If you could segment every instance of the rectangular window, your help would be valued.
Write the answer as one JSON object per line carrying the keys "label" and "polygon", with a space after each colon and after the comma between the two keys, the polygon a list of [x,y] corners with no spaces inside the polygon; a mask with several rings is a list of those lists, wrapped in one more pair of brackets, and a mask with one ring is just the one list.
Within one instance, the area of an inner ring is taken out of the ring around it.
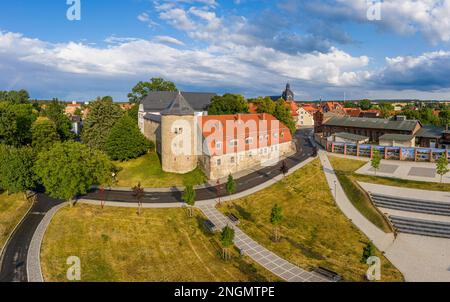
{"label": "rectangular window", "polygon": [[278,138],[279,134],[278,133],[274,133],[274,137],[277,138]]}
{"label": "rectangular window", "polygon": [[217,166],[221,166],[221,159],[217,159]]}
{"label": "rectangular window", "polygon": [[222,148],[222,142],[220,142],[216,141],[216,149],[219,150]]}
{"label": "rectangular window", "polygon": [[235,157],[231,157],[230,161],[233,165],[235,162]]}
{"label": "rectangular window", "polygon": [[233,147],[237,146],[238,145],[238,141],[236,140],[230,140],[230,146]]}
{"label": "rectangular window", "polygon": [[250,137],[246,139],[246,144],[249,145],[253,144],[253,139],[254,138]]}

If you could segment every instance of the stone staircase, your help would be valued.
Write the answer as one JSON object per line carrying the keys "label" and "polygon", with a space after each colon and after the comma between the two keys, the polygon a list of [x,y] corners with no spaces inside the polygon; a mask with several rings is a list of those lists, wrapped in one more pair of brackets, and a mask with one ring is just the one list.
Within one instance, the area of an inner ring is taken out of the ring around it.
{"label": "stone staircase", "polygon": [[445,216],[450,216],[450,203],[438,202],[407,198],[389,196],[385,195],[377,194],[371,194],[372,200],[377,207],[398,210],[409,212],[428,214],[434,215]]}
{"label": "stone staircase", "polygon": [[426,236],[444,238],[450,239],[450,223],[419,219],[395,216],[388,216],[394,226],[398,231],[398,232]]}

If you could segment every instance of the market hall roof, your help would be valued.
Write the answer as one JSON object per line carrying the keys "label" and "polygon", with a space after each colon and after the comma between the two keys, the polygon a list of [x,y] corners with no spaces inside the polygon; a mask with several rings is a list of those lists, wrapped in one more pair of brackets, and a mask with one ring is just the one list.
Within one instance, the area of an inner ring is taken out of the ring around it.
{"label": "market hall roof", "polygon": [[324,122],[324,126],[337,126],[341,127],[375,129],[389,130],[406,131],[414,131],[420,122],[416,120],[402,120],[404,121],[372,118],[341,117],[335,116]]}

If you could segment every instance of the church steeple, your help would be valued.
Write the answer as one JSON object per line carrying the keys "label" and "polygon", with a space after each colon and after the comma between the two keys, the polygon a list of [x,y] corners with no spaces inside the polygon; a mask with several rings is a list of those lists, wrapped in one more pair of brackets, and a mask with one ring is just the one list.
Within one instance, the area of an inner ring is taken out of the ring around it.
{"label": "church steeple", "polygon": [[286,88],[282,95],[282,98],[286,101],[294,101],[295,97],[295,96],[291,88],[289,83],[287,83]]}

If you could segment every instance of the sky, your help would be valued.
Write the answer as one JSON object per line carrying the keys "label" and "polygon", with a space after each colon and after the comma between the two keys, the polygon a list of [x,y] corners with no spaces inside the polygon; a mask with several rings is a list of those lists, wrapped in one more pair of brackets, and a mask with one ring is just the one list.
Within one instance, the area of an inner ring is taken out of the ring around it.
{"label": "sky", "polygon": [[[290,83],[298,101],[325,99],[450,99],[450,0],[318,0],[312,1],[290,0],[22,0],[0,2],[0,90],[27,89],[32,98],[88,101],[100,96],[110,95],[117,101],[127,101],[127,95],[136,83],[158,77],[175,82],[180,90],[219,93],[238,93],[250,97],[270,95],[280,95],[286,84]],[[75,2],[81,3],[79,11]]]}

